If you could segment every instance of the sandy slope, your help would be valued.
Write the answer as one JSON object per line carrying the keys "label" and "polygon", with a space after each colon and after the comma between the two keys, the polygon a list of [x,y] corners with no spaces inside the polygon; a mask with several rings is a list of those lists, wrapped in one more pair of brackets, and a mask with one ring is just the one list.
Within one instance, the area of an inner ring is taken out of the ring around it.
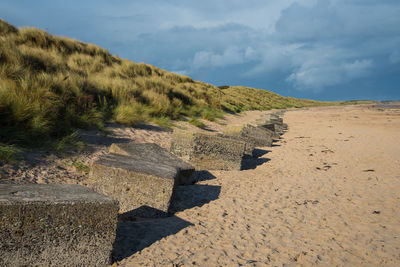
{"label": "sandy slope", "polygon": [[195,185],[179,188],[177,210],[175,217],[141,222],[126,222],[119,225],[115,254],[117,259],[124,259],[117,264],[125,266],[280,266],[312,265],[329,266],[340,265],[355,266],[400,266],[400,110],[363,107],[337,107],[290,111],[283,116],[290,128],[278,145],[271,148],[264,148],[266,153],[252,164],[259,164],[256,168],[240,171],[216,171],[205,173],[203,179]]}

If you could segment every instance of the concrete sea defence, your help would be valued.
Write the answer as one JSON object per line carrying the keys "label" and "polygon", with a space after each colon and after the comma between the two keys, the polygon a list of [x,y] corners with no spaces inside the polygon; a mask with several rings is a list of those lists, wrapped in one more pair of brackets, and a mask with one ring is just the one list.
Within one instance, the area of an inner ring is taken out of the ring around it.
{"label": "concrete sea defence", "polygon": [[130,216],[147,217],[158,217],[167,215],[173,193],[178,181],[179,170],[173,167],[152,162],[143,159],[115,154],[109,154],[101,157],[93,163],[89,174],[88,185],[96,191],[116,199],[120,202],[120,212],[129,212]]}
{"label": "concrete sea defence", "polygon": [[224,134],[227,135],[236,137],[246,142],[254,144],[255,147],[260,147],[271,146],[274,138],[274,133],[267,129],[253,125],[249,124],[240,125],[230,126],[226,127]]}
{"label": "concrete sea defence", "polygon": [[129,143],[122,143],[112,144],[110,147],[110,153],[118,154],[131,157],[137,159],[146,160],[150,162],[164,165],[171,166],[177,169],[178,173],[178,179],[177,184],[182,185],[193,184],[193,175],[195,170],[194,166],[193,166],[179,158],[174,155],[165,149],[153,143],[137,143],[131,142]]}
{"label": "concrete sea defence", "polygon": [[181,131],[174,131],[172,138],[170,152],[195,166],[196,169],[203,170],[240,170],[242,165],[242,161],[246,148],[246,144],[242,141],[215,135],[216,134],[194,133],[188,133]]}
{"label": "concrete sea defence", "polygon": [[44,184],[46,185],[30,184],[22,185],[0,184],[0,266],[104,266],[109,264],[115,235],[118,211],[118,202],[82,186],[76,185]]}
{"label": "concrete sea defence", "polygon": [[245,146],[244,155],[248,157],[252,157],[253,156],[253,152],[256,146],[254,141],[249,139],[243,138],[240,136],[236,135],[220,134],[216,134],[221,137],[245,142]]}
{"label": "concrete sea defence", "polygon": [[[7,265],[11,262],[16,266],[35,265],[87,265],[101,266],[109,263],[112,241],[101,241],[100,237],[110,240],[114,240],[119,201],[121,209],[120,219],[143,217],[149,218],[170,216],[174,211],[174,197],[183,203],[184,199],[179,199],[179,185],[189,185],[194,183],[193,176],[195,169],[202,170],[237,170],[246,169],[242,163],[245,156],[247,161],[256,147],[271,146],[273,141],[284,131],[284,123],[279,117],[274,116],[262,119],[261,123],[251,123],[235,126],[228,126],[223,133],[191,133],[176,131],[172,134],[171,152],[153,143],[126,143],[112,144],[107,155],[100,156],[92,165],[87,182],[88,186],[107,197],[84,188],[97,195],[107,199],[113,203],[108,205],[101,202],[91,203],[83,192],[78,198],[71,195],[79,195],[79,190],[72,188],[65,194],[56,190],[39,190],[18,189],[4,194],[30,201],[36,199],[34,205],[19,202],[9,209],[2,204],[0,195],[0,215],[2,226],[9,230],[2,231],[2,240],[11,240],[2,242],[1,251],[8,251],[6,257],[0,259],[0,266]],[[36,219],[46,224],[40,231],[30,234],[28,228],[35,229]],[[114,235],[102,232],[100,225],[115,227],[111,231]],[[17,218],[16,209],[23,219],[14,224],[6,218]],[[41,230],[60,239],[53,239],[38,235]],[[94,224],[97,232],[81,232]],[[58,221],[72,217],[68,227]],[[36,242],[40,243],[38,251],[30,252],[36,246]],[[108,219],[100,216],[113,217],[115,222],[110,223]],[[27,237],[27,243],[16,241]],[[100,244],[99,248],[93,249],[93,243]],[[102,259],[97,253],[101,253],[108,256]],[[266,125],[272,125],[274,130],[267,129]],[[112,216],[103,209],[114,212]],[[61,214],[61,219],[56,219],[56,214]],[[62,230],[70,231],[70,236]],[[58,201],[64,198],[62,205]]]}

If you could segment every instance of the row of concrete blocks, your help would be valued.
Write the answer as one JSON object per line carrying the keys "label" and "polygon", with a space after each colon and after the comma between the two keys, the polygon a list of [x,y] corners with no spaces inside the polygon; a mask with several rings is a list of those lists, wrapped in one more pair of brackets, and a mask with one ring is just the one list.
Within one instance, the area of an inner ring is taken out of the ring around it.
{"label": "row of concrete blocks", "polygon": [[[175,132],[171,144],[171,153],[155,144],[113,144],[110,149],[110,154],[103,156],[92,164],[88,185],[96,191],[76,185],[0,185],[0,227],[1,251],[0,266],[102,266],[110,263],[112,247],[115,237],[118,213],[128,217],[158,217],[167,215],[177,186],[192,183],[195,169],[240,169],[242,160],[245,155],[250,156],[256,146],[270,146],[273,140],[286,128],[279,117],[273,116],[261,120],[252,125],[229,127],[225,133],[216,135],[207,134]],[[188,160],[189,164],[181,159]]]}
{"label": "row of concrete blocks", "polygon": [[251,156],[255,147],[266,146],[271,146],[274,139],[280,136],[265,127],[247,124],[242,126],[230,127],[222,134],[186,133],[182,131],[174,131],[169,151],[154,144],[141,144],[135,143],[113,144],[110,148],[110,153],[103,156],[92,164],[89,176],[88,185],[97,191],[120,201],[120,210],[124,217],[159,217],[166,216],[171,213],[170,209],[176,186],[192,184],[195,170],[240,170],[244,156]]}

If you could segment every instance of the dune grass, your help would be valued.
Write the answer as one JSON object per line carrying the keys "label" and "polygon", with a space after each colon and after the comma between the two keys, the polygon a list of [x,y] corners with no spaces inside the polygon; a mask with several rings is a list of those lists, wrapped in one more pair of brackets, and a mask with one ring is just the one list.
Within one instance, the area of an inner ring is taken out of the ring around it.
{"label": "dune grass", "polygon": [[222,97],[223,103],[222,102],[223,108],[232,112],[239,112],[249,110],[266,110],[273,109],[296,108],[313,106],[330,105],[333,103],[329,102],[324,102],[312,100],[292,98],[293,97],[284,97],[274,93],[270,91],[252,88],[241,86],[231,86],[226,89],[222,90],[224,94]]}
{"label": "dune grass", "polygon": [[13,145],[9,145],[1,144],[0,142],[0,162],[11,163],[11,164],[16,162],[20,153],[23,151]]}
{"label": "dune grass", "polygon": [[197,118],[196,117],[192,117],[188,122],[193,125],[199,128],[203,129],[207,126],[204,123]]}
{"label": "dune grass", "polygon": [[242,87],[219,88],[213,85],[193,80],[188,76],[174,74],[144,63],[136,63],[111,55],[107,50],[92,44],[88,44],[65,37],[53,36],[42,30],[33,28],[23,28],[19,29],[0,19],[0,142],[7,144],[27,145],[31,146],[44,144],[50,140],[61,140],[72,133],[77,128],[92,128],[103,129],[105,121],[114,121],[131,127],[143,122],[154,122],[164,126],[169,126],[173,120],[179,120],[187,117],[191,118],[194,125],[201,118],[212,121],[222,118],[225,112],[238,112],[246,110],[310,106],[325,104],[321,102],[283,97],[265,90]]}

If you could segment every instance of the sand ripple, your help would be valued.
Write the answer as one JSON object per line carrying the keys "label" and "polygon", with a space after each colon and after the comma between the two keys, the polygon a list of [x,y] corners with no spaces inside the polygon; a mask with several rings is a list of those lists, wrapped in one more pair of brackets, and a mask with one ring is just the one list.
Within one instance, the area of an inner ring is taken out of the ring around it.
{"label": "sand ripple", "polygon": [[[133,241],[137,232],[147,232],[139,238],[146,243],[146,238],[152,241],[144,246],[130,246],[121,235],[120,251],[125,250],[124,259],[117,264],[125,266],[304,266],[318,265],[323,266],[345,265],[370,266],[398,266],[400,262],[400,113],[396,111],[378,110],[365,107],[323,108],[288,112],[284,117],[290,128],[276,147],[264,148],[268,152],[260,158],[271,159],[253,169],[241,171],[212,171],[209,179],[204,179],[197,184],[181,190],[181,201],[188,201],[181,205],[174,217],[153,221],[146,226],[146,222],[131,222],[128,231]],[[207,186],[211,191],[207,196]]]}

